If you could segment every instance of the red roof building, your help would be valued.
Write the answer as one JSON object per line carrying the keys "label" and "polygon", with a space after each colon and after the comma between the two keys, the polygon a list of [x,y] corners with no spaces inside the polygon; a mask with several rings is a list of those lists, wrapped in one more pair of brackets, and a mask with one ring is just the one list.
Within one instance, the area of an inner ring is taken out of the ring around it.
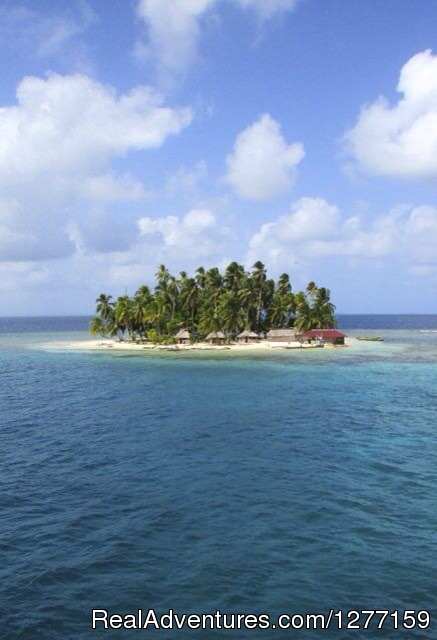
{"label": "red roof building", "polygon": [[327,343],[338,345],[345,345],[345,334],[335,329],[313,329],[303,333],[302,336],[305,339],[309,341],[320,339]]}

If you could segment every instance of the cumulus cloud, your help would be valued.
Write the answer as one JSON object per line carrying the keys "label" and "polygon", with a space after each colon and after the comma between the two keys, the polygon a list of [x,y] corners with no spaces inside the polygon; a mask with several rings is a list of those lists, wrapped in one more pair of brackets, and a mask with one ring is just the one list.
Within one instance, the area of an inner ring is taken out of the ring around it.
{"label": "cumulus cloud", "polygon": [[146,244],[150,248],[153,244],[153,251],[170,258],[183,258],[188,261],[202,259],[210,260],[212,256],[219,257],[231,242],[235,241],[235,236],[228,227],[221,227],[213,213],[209,209],[199,208],[191,210],[180,219],[175,216],[164,217],[153,220],[147,217],[139,218],[138,225],[141,236],[140,240],[142,245]]}
{"label": "cumulus cloud", "polygon": [[161,97],[149,88],[141,86],[135,88],[129,93],[119,96],[112,87],[105,86],[83,75],[67,75],[50,74],[45,78],[27,77],[22,80],[17,89],[17,105],[0,108],[0,194],[0,225],[3,231],[0,249],[0,259],[30,260],[65,255],[75,250],[69,227],[71,220],[85,215],[90,204],[107,205],[116,202],[140,200],[145,195],[142,185],[128,174],[117,175],[111,168],[112,160],[126,156],[130,152],[160,147],[169,136],[178,133],[191,122],[192,114],[189,109],[173,109],[163,106]]}
{"label": "cumulus cloud", "polygon": [[279,269],[283,269],[292,262],[311,263],[325,258],[342,256],[353,259],[384,259],[395,256],[402,261],[412,265],[424,264],[437,266],[437,257],[435,250],[437,239],[437,209],[429,206],[395,208],[367,223],[362,216],[354,215],[347,217],[334,205],[321,198],[303,198],[292,204],[291,211],[273,222],[265,224],[251,237],[247,259],[248,263],[260,259]]}
{"label": "cumulus cloud", "polygon": [[139,0],[137,7],[137,14],[144,22],[148,29],[148,43],[137,41],[136,53],[141,57],[151,58],[157,65],[160,72],[164,74],[178,74],[182,72],[193,62],[197,52],[197,44],[200,33],[200,20],[207,10],[215,6],[216,0],[173,0],[173,2],[162,2],[162,0]]}
{"label": "cumulus cloud", "polygon": [[[181,270],[192,271],[201,264],[206,267],[222,263],[223,258],[227,251],[234,252],[237,238],[230,228],[220,223],[215,214],[210,209],[199,208],[190,210],[182,216],[170,215],[157,218],[143,217],[137,220],[136,235],[131,238],[130,247],[108,254],[95,254],[79,251],[70,259],[75,265],[76,271],[86,273],[87,268],[92,274],[92,281],[94,289],[90,291],[90,296],[94,296],[96,290],[100,288],[122,293],[127,288],[131,293],[142,283],[153,282],[157,264],[164,263],[173,273]],[[76,241],[81,244],[79,232]]]}
{"label": "cumulus cloud", "polygon": [[291,212],[280,217],[276,221],[263,224],[260,229],[252,238],[250,242],[248,263],[261,258],[271,265],[280,265],[285,260],[296,259],[303,245],[315,239],[335,238],[335,230],[339,222],[340,214],[337,207],[320,198],[303,198],[292,205]]}
{"label": "cumulus cloud", "polygon": [[[74,223],[69,230],[75,247],[73,255],[55,260],[0,262],[0,298],[8,301],[8,308],[13,313],[28,313],[30,299],[33,314],[45,314],[50,310],[58,310],[61,303],[64,313],[88,313],[92,310],[93,302],[100,291],[105,291],[115,296],[134,292],[141,283],[153,283],[157,265],[164,262],[174,274],[183,269],[192,272],[201,264],[207,268],[214,265],[221,265],[228,249],[235,256],[236,237],[229,227],[221,223],[217,215],[209,208],[190,209],[183,215],[175,215],[152,218],[144,216],[134,221],[133,225],[120,224],[110,225],[97,214],[86,218],[86,230]],[[110,237],[117,234],[116,242]],[[89,250],[91,243],[94,250]]]}
{"label": "cumulus cloud", "polygon": [[3,135],[0,141],[0,177],[29,176],[55,169],[83,173],[91,168],[104,166],[111,157],[121,157],[131,150],[159,147],[169,135],[178,133],[191,122],[192,115],[189,109],[174,110],[162,106],[162,98],[148,87],[138,86],[127,95],[117,96],[113,89],[81,75],[65,76],[50,73],[47,78],[26,77],[22,80],[17,91],[17,106],[0,109],[0,126]]}
{"label": "cumulus cloud", "polygon": [[[171,2],[160,0],[138,0],[137,9],[137,15],[147,28],[147,40],[139,39],[136,44],[135,53],[138,58],[153,61],[164,80],[183,74],[196,58],[198,50],[198,42],[200,38],[202,22],[209,11],[224,4],[224,0],[175,0]],[[277,14],[292,11],[300,0],[230,0],[240,8],[253,10],[262,21],[268,20]]]}
{"label": "cumulus cloud", "polygon": [[403,67],[396,90],[403,95],[396,104],[391,106],[385,98],[381,97],[374,103],[364,106],[355,125],[345,136],[346,148],[361,169],[367,172],[384,176],[404,178],[433,178],[437,176],[437,58],[429,49],[412,57]]}
{"label": "cumulus cloud", "polygon": [[293,186],[296,168],[305,155],[303,144],[299,143],[287,144],[281,133],[280,126],[269,114],[264,114],[254,123],[237,136],[232,154],[227,157],[227,180],[232,186],[237,194],[243,198],[258,200],[270,198],[283,194]]}
{"label": "cumulus cloud", "polygon": [[406,233],[410,247],[416,262],[432,264],[437,264],[437,258],[436,250],[437,242],[437,208],[425,205],[414,208],[406,224]]}
{"label": "cumulus cloud", "polygon": [[131,201],[133,202],[143,200],[147,195],[142,184],[128,173],[120,176],[117,176],[111,173],[87,177],[82,184],[80,189],[80,193],[84,199],[103,203],[126,202]]}

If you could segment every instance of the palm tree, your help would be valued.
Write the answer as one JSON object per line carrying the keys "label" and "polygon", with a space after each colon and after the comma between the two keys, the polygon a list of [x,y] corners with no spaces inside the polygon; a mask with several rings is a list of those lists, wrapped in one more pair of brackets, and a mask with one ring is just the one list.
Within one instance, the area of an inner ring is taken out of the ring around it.
{"label": "palm tree", "polygon": [[221,330],[223,321],[217,309],[215,309],[211,306],[205,306],[202,310],[199,320],[199,327],[202,333],[207,334],[211,332],[216,332]]}
{"label": "palm tree", "polygon": [[162,295],[156,295],[151,301],[147,307],[145,314],[145,320],[151,322],[156,329],[158,335],[161,335],[164,323],[169,311],[169,304]]}
{"label": "palm tree", "polygon": [[140,297],[148,299],[150,298],[151,294],[150,288],[146,285],[141,285],[135,293],[135,297]]}
{"label": "palm tree", "polygon": [[178,284],[176,278],[172,276],[170,276],[165,289],[163,292],[168,300],[171,310],[171,320],[173,320],[175,315],[179,291]]}
{"label": "palm tree", "polygon": [[304,332],[311,329],[312,327],[313,316],[311,307],[309,302],[304,292],[298,292],[295,297],[296,301],[296,305],[297,311],[295,321],[295,328],[300,332]]}
{"label": "palm tree", "polygon": [[129,337],[132,338],[134,334],[133,324],[132,301],[129,296],[125,295],[118,298],[116,302],[114,312],[115,320],[119,328],[126,328],[128,332]]}
{"label": "palm tree", "polygon": [[132,322],[135,329],[139,333],[143,335],[145,334],[146,328],[145,324],[146,322],[146,316],[148,305],[150,304],[151,298],[150,293],[148,296],[144,290],[143,293],[144,294],[136,295],[132,301],[131,313],[132,315]]}
{"label": "palm tree", "polygon": [[102,319],[102,318],[96,316],[91,319],[89,326],[89,331],[92,336],[100,335],[104,337],[106,336],[106,330],[105,325]]}
{"label": "palm tree", "polygon": [[222,291],[223,285],[223,278],[218,268],[214,267],[206,271],[205,278],[205,294],[207,298],[211,301],[213,305],[215,310],[217,310],[220,295]]}
{"label": "palm tree", "polygon": [[281,295],[292,292],[291,291],[291,287],[289,275],[286,273],[284,273],[279,276],[277,287],[277,292]]}
{"label": "palm tree", "polygon": [[234,261],[228,265],[225,271],[224,278],[224,286],[229,290],[233,292],[237,292],[239,287],[241,283],[244,279],[246,275],[245,270],[243,266]]}
{"label": "palm tree", "polygon": [[184,325],[189,325],[194,331],[196,322],[196,318],[198,311],[200,294],[200,290],[194,278],[186,278],[184,282],[181,286],[180,297],[181,309],[181,313]]}
{"label": "palm tree", "polygon": [[309,301],[310,305],[314,304],[315,299],[318,289],[317,285],[312,281],[310,282],[309,282],[306,288],[306,292],[309,299]]}
{"label": "palm tree", "polygon": [[234,336],[242,329],[244,328],[246,320],[244,310],[239,301],[237,296],[233,295],[232,291],[225,291],[220,298],[218,314],[222,321],[221,327],[226,330],[226,332]]}
{"label": "palm tree", "polygon": [[316,290],[313,306],[313,322],[314,328],[333,328],[336,326],[335,311],[335,305],[330,300],[330,290],[323,287]]}
{"label": "palm tree", "polygon": [[252,272],[251,276],[255,287],[257,291],[257,303],[256,318],[257,328],[258,330],[261,323],[261,311],[263,307],[263,300],[264,286],[267,278],[265,266],[262,262],[258,261],[254,263],[252,268]]}
{"label": "palm tree", "polygon": [[208,332],[223,329],[230,335],[234,335],[244,328],[262,331],[272,327],[288,327],[294,319],[297,330],[303,331],[313,328],[326,328],[336,326],[335,307],[331,301],[329,289],[318,286],[311,281],[304,290],[293,295],[288,274],[281,274],[276,285],[273,280],[267,278],[266,266],[260,261],[255,262],[250,273],[245,271],[244,266],[234,261],[229,263],[223,275],[216,266],[207,271],[202,267],[198,268],[192,278],[182,270],[178,279],[171,274],[163,263],[156,272],[156,284],[153,293],[147,285],[140,286],[132,298],[126,295],[118,298],[114,304],[111,296],[102,293],[96,300],[97,316],[90,322],[90,332],[94,335],[106,335],[122,337],[126,330],[131,338],[136,334],[143,336],[152,330],[156,338],[168,338],[178,327],[187,326],[195,335],[199,329]]}
{"label": "palm tree", "polygon": [[262,298],[261,320],[261,324],[265,324],[268,314],[268,309],[272,303],[273,297],[275,293],[275,284],[273,279],[268,279],[264,282]]}
{"label": "palm tree", "polygon": [[161,264],[158,269],[155,275],[157,281],[157,285],[155,288],[157,292],[163,292],[166,290],[167,284],[170,278],[170,274],[165,265]]}
{"label": "palm tree", "polygon": [[257,307],[258,293],[253,280],[251,277],[247,277],[241,287],[238,293],[238,299],[245,310],[245,329],[252,329],[252,324],[255,325],[257,320],[256,315]]}
{"label": "palm tree", "polygon": [[113,313],[113,309],[114,303],[111,302],[112,296],[101,293],[96,300],[96,311],[104,321]]}
{"label": "palm tree", "polygon": [[271,303],[269,306],[269,313],[268,317],[271,327],[282,328],[289,326],[290,320],[293,315],[295,308],[294,296],[290,292],[287,294],[280,294],[277,290],[274,295]]}
{"label": "palm tree", "polygon": [[206,272],[205,277],[205,287],[210,288],[221,289],[223,285],[223,278],[218,268],[216,267],[212,267]]}
{"label": "palm tree", "polygon": [[205,270],[201,265],[196,271],[196,282],[199,288],[203,289],[205,285],[205,281],[206,275]]}
{"label": "palm tree", "polygon": [[108,336],[112,337],[116,337],[119,339],[123,339],[123,334],[125,327],[118,324],[115,318],[114,313],[105,321],[105,331]]}

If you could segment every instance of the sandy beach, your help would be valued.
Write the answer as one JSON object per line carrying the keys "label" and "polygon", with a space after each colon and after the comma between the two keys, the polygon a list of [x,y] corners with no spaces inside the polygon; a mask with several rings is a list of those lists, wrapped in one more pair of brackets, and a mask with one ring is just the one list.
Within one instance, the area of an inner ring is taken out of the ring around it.
{"label": "sandy beach", "polygon": [[245,344],[213,345],[204,342],[186,345],[162,345],[151,343],[147,343],[143,344],[126,341],[121,342],[113,339],[96,339],[77,341],[58,343],[53,343],[53,347],[71,350],[90,350],[103,351],[107,350],[132,351],[168,351],[173,352],[196,351],[230,351],[243,353],[250,351],[266,351],[278,349],[283,350],[297,350],[326,348],[331,349],[337,349],[351,346],[357,342],[355,338],[346,338],[344,346],[334,346],[326,343],[324,347],[311,344],[302,344],[298,341],[288,342],[275,342],[264,340],[254,343]]}

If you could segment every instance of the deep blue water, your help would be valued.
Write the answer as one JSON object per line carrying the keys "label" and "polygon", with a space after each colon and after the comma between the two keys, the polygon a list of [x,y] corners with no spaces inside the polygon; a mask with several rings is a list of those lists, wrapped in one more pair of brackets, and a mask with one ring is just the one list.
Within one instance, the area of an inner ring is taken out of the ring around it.
{"label": "deep blue water", "polygon": [[381,630],[317,631],[242,630],[233,632],[143,631],[143,636],[169,639],[202,637],[269,638],[437,638],[436,576],[437,572],[437,332],[437,316],[344,316],[339,325],[352,335],[380,330],[385,343],[363,343],[355,348],[239,357],[225,352],[194,355],[69,352],[42,347],[46,342],[83,337],[88,319],[0,319],[0,550],[0,610],[2,638],[19,639],[129,637],[129,631],[91,631],[92,607],[122,614],[143,610],[209,613],[217,611],[262,614],[326,612],[330,609],[429,609],[433,618],[429,630],[394,631],[388,621]]}

